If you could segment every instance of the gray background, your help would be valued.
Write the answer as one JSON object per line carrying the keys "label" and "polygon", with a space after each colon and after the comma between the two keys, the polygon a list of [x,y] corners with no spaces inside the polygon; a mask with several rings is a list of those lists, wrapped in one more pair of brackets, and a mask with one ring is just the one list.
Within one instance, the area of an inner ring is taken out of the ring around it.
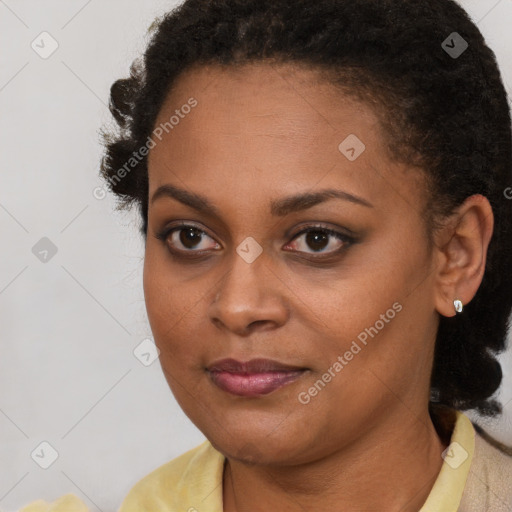
{"label": "gray background", "polygon": [[[138,233],[139,221],[136,213],[115,213],[113,197],[96,198],[93,191],[103,185],[97,174],[101,152],[98,129],[111,118],[106,107],[111,82],[127,74],[129,65],[144,47],[147,28],[155,16],[177,4],[169,1],[85,0],[50,1],[32,0],[0,1],[0,138],[1,142],[0,227],[3,242],[0,272],[0,312],[1,346],[0,369],[0,511],[12,511],[39,497],[51,501],[68,492],[76,493],[92,510],[114,511],[133,484],[150,471],[205,439],[181,412],[169,390],[157,361],[146,367],[132,354],[134,349],[151,334],[146,316],[142,286],[143,243]],[[510,95],[512,80],[512,0],[462,1],[497,55]],[[502,356],[506,376],[500,397],[505,405],[505,415],[498,421],[483,423],[500,439],[512,444],[512,351]],[[55,255],[49,252],[44,263],[31,250],[45,236],[58,248]],[[45,60],[30,46],[33,40],[40,53],[49,52],[52,42],[47,36],[38,36],[46,30],[60,46]],[[47,470],[39,467],[50,461],[52,450],[39,444],[46,440],[59,455]]]}

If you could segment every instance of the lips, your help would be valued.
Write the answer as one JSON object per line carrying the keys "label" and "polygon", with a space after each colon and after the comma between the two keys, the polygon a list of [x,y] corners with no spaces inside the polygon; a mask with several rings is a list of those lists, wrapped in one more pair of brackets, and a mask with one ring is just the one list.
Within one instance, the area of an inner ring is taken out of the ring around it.
{"label": "lips", "polygon": [[268,394],[300,378],[307,369],[295,366],[288,365],[275,361],[267,359],[254,359],[246,362],[242,362],[232,359],[224,359],[214,363],[207,368],[212,381],[215,385],[224,391],[239,396],[254,397]]}

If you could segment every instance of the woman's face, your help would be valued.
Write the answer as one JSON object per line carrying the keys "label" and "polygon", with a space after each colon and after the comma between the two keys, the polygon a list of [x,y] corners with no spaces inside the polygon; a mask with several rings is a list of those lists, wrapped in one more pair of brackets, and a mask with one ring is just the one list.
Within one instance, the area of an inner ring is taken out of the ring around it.
{"label": "woman's face", "polygon": [[428,248],[422,212],[427,200],[420,170],[393,163],[388,157],[375,112],[321,81],[313,71],[287,65],[252,64],[238,70],[213,66],[191,69],[182,75],[159,113],[149,156],[149,195],[148,228],[144,272],[144,288],[148,316],[166,378],[182,409],[220,452],[235,459],[280,464],[310,461],[346,446],[377,427],[413,424],[426,408],[437,319],[433,297],[433,257]]}

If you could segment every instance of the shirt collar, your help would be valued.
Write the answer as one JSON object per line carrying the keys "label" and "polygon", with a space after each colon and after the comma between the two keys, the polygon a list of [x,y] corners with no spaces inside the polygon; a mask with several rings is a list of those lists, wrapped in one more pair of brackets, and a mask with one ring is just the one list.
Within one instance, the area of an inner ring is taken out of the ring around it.
{"label": "shirt collar", "polygon": [[460,411],[456,411],[456,419],[449,446],[443,453],[443,464],[429,496],[419,512],[457,512],[461,501],[474,453],[475,441],[475,431],[469,418]]}

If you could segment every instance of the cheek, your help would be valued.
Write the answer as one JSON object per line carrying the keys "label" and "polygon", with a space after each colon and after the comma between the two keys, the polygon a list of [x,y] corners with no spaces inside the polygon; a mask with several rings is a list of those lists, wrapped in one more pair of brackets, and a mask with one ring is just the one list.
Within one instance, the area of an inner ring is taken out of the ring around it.
{"label": "cheek", "polygon": [[162,350],[163,340],[173,339],[172,333],[180,327],[180,322],[191,307],[190,303],[190,293],[183,293],[183,288],[177,285],[178,281],[173,273],[170,265],[165,263],[164,259],[159,254],[160,250],[147,246],[146,251],[144,265],[143,279],[144,295],[148,319],[157,345]]}
{"label": "cheek", "polygon": [[173,301],[172,285],[172,281],[164,266],[156,255],[156,251],[150,247],[148,242],[145,254],[143,277],[144,296],[148,318],[155,337],[166,325],[170,326],[173,320],[171,312],[176,311],[170,307]]}
{"label": "cheek", "polygon": [[166,257],[161,255],[158,248],[152,248],[147,246],[144,264],[143,281],[144,292],[147,314],[154,340],[160,351],[160,359],[164,368],[179,372],[187,368],[198,366],[200,353],[198,346],[203,338],[206,316],[204,312],[207,299],[206,295],[210,286],[196,280],[183,280],[183,275],[179,273],[179,269],[171,264]]}
{"label": "cheek", "polygon": [[343,344],[355,338],[364,328],[372,325],[379,320],[381,315],[391,318],[395,317],[394,303],[401,302],[407,292],[406,285],[413,271],[412,266],[409,262],[395,262],[381,250],[380,255],[382,259],[378,261],[364,261],[356,255],[350,258],[337,269],[327,272],[318,269],[310,270],[286,269],[280,276],[281,280],[286,283],[289,297],[302,321],[323,332],[325,336],[339,341],[341,350]]}
{"label": "cheek", "polygon": [[[316,270],[316,276],[310,272],[290,272],[282,278],[290,288],[302,321],[313,328],[312,335],[322,347],[322,364],[328,367],[333,364],[338,356],[350,351],[355,352],[351,366],[363,368],[368,365],[379,368],[386,363],[391,368],[398,365],[397,352],[401,352],[400,361],[410,358],[414,352],[410,346],[410,339],[417,340],[420,348],[428,327],[429,295],[426,291],[430,283],[426,279],[428,264],[428,255],[424,247],[424,241],[411,231],[407,234],[396,234],[395,238],[391,233],[356,249],[339,268],[320,279],[321,273]],[[422,281],[422,286],[411,292]]]}

